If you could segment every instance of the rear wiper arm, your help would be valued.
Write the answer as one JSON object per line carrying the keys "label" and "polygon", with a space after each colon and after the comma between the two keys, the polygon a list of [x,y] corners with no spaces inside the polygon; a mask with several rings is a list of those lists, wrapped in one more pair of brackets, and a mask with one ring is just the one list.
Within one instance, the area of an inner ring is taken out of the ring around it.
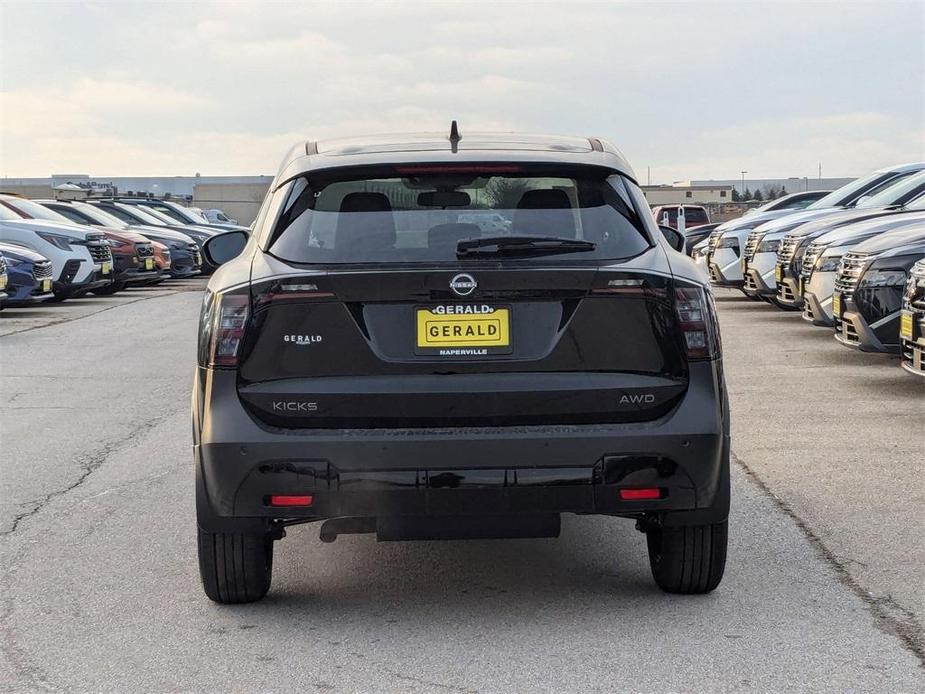
{"label": "rear wiper arm", "polygon": [[463,239],[457,242],[456,256],[461,258],[466,257],[486,255],[521,255],[552,254],[593,251],[597,246],[592,242],[580,239],[539,236],[495,236],[470,239]]}

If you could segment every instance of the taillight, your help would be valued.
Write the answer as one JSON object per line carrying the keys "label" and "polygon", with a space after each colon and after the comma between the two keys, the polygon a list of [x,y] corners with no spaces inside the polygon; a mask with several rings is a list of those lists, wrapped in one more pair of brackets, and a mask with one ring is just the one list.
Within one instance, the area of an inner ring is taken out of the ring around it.
{"label": "taillight", "polygon": [[719,338],[711,296],[701,286],[691,285],[680,285],[675,288],[676,310],[683,336],[688,359],[710,359],[717,355]]}
{"label": "taillight", "polygon": [[203,332],[201,345],[207,348],[204,353],[200,352],[204,365],[216,367],[235,367],[238,363],[241,344],[244,337],[249,311],[249,296],[245,294],[230,294],[217,293],[207,296],[203,309],[201,328]]}

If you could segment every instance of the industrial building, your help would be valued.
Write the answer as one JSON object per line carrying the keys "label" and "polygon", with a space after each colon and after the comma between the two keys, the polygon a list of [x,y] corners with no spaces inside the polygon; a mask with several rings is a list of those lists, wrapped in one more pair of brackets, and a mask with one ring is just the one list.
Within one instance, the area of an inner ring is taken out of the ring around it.
{"label": "industrial building", "polygon": [[[273,177],[269,175],[247,176],[206,176],[142,177],[92,177],[87,174],[55,174],[46,178],[0,178],[0,191],[16,193],[33,198],[73,198],[91,194],[118,195],[142,194],[173,198],[191,206],[207,209],[217,208],[246,226],[254,220]],[[650,206],[670,204],[700,204],[708,207],[713,218],[720,220],[741,214],[747,207],[732,204],[732,191],[742,189],[742,180],[695,180],[678,182],[668,185],[646,185],[641,187]],[[848,178],[792,178],[746,179],[745,186],[752,191],[785,188],[787,192],[824,189],[833,190],[852,180]]]}

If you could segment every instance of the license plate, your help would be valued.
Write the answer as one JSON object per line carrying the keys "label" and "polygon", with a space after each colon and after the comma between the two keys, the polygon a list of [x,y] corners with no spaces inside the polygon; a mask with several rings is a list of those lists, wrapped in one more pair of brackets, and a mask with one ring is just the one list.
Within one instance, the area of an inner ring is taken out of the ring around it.
{"label": "license plate", "polygon": [[52,279],[43,279],[41,282],[41,289],[42,293],[49,293],[52,289]]}
{"label": "license plate", "polygon": [[6,275],[2,275],[1,277],[0,275],[0,290],[1,290],[5,289],[7,285],[8,279]]}
{"label": "license plate", "polygon": [[913,313],[906,311],[901,312],[900,333],[901,337],[909,340],[913,340]]}
{"label": "license plate", "polygon": [[842,307],[840,294],[835,293],[837,294],[833,294],[833,314],[835,318],[841,318],[841,311]]}
{"label": "license plate", "polygon": [[111,267],[111,263],[107,262],[103,262],[101,266],[101,274],[104,275],[110,274],[112,268]]}
{"label": "license plate", "polygon": [[154,260],[151,258],[146,258],[145,261],[145,265],[144,263],[145,270],[153,270],[154,268]]}
{"label": "license plate", "polygon": [[778,264],[775,268],[775,281],[778,283],[782,283],[783,279],[783,267]]}
{"label": "license plate", "polygon": [[746,274],[747,270],[747,261],[743,258],[740,263],[743,275]]}
{"label": "license plate", "polygon": [[449,305],[416,309],[416,353],[442,356],[461,357],[511,353],[510,327],[510,307],[494,307],[486,305]]}
{"label": "license plate", "polygon": [[201,265],[202,263],[202,258],[201,254],[197,253],[196,253],[194,257],[195,259],[195,264],[197,265]]}
{"label": "license plate", "polygon": [[804,294],[805,290],[804,283],[805,285],[804,278],[800,277],[798,285],[798,294],[801,298]]}

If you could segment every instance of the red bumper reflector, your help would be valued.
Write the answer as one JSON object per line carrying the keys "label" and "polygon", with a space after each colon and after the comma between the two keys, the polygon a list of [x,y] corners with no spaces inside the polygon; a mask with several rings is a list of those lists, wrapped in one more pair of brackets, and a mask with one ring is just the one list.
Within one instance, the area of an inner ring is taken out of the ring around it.
{"label": "red bumper reflector", "polygon": [[619,496],[621,500],[648,500],[661,498],[661,490],[658,488],[635,488],[631,489],[619,489]]}
{"label": "red bumper reflector", "polygon": [[313,496],[309,495],[270,495],[270,505],[273,506],[287,507],[304,506],[311,506],[313,502]]}

